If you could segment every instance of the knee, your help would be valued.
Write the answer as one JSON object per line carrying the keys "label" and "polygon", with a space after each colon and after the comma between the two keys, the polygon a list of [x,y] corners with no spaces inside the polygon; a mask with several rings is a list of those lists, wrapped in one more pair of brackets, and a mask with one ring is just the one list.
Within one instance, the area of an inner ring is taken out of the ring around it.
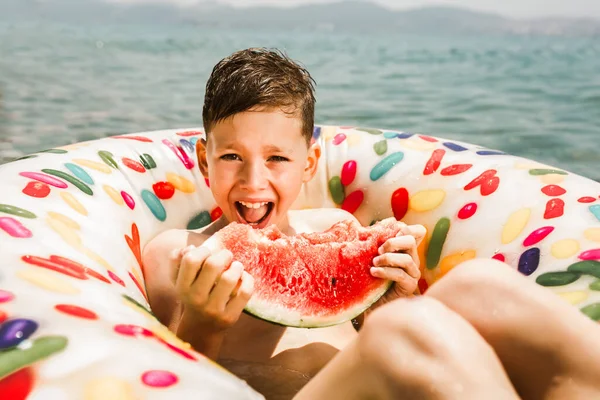
{"label": "knee", "polygon": [[521,323],[530,315],[533,306],[537,309],[543,308],[550,293],[506,264],[490,259],[476,259],[461,264],[447,274],[444,278],[432,285],[426,293],[426,297],[433,297],[454,311],[482,332],[490,330],[499,331]]}
{"label": "knee", "polygon": [[425,315],[440,314],[440,310],[443,306],[436,300],[432,298],[420,297],[421,298],[403,299],[393,301],[382,306],[373,311],[367,318],[359,336],[364,339],[363,344],[367,346],[366,350],[372,350],[376,352],[381,345],[386,341],[394,341],[406,338],[419,337],[421,332],[426,328],[420,319]]}
{"label": "knee", "polygon": [[468,340],[463,340],[467,335],[456,335],[452,332],[469,328],[465,322],[437,300],[425,296],[408,300],[404,299],[391,302],[374,311],[367,319],[359,335],[358,341],[359,351],[362,359],[369,367],[390,378],[410,375],[413,379],[418,380],[421,373],[442,360],[452,360],[456,354],[461,353],[460,349],[469,345]]}
{"label": "knee", "polygon": [[397,389],[390,398],[443,398],[464,398],[463,388],[473,394],[478,394],[474,398],[485,398],[483,394],[507,381],[496,355],[491,347],[466,320],[434,298],[422,296],[411,300],[402,299],[392,302],[378,309],[368,317],[358,337],[358,350],[364,374],[371,374],[373,382],[382,387],[391,386]]}

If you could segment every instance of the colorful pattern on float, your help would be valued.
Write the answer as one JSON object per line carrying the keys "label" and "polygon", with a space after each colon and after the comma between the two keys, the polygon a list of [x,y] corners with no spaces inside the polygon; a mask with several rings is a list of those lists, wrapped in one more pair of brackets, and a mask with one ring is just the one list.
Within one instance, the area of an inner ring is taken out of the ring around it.
{"label": "colorful pattern on float", "polygon": [[[152,314],[147,303],[141,264],[141,249],[152,237],[169,228],[201,228],[222,215],[196,165],[193,146],[203,134],[201,129],[161,131],[111,137],[40,152],[0,167],[0,393],[9,398],[119,399],[214,398],[243,399],[260,398],[246,384],[196,352],[161,325]],[[363,128],[322,126],[315,128],[314,138],[323,148],[317,176],[304,189],[294,208],[340,207],[354,214],[364,226],[390,216],[427,226],[428,234],[420,248],[424,278],[418,284],[422,292],[461,262],[478,257],[498,259],[561,296],[595,321],[600,319],[600,183],[549,166],[469,144],[405,132]]]}

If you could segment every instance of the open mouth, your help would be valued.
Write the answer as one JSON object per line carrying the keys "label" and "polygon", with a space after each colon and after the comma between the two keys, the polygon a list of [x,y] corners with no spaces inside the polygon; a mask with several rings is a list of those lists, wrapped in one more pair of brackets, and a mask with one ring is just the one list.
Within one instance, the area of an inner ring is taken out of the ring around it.
{"label": "open mouth", "polygon": [[254,202],[236,201],[235,205],[240,222],[248,224],[256,228],[261,228],[265,227],[269,220],[274,206],[274,202]]}

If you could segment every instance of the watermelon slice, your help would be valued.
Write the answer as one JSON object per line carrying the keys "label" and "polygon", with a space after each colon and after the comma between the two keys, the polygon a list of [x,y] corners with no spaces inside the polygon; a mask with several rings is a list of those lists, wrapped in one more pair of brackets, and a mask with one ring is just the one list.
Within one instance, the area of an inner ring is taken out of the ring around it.
{"label": "watermelon slice", "polygon": [[254,229],[246,224],[232,223],[217,233],[205,244],[213,250],[225,248],[233,252],[233,259],[241,262],[255,280],[255,290],[244,311],[257,317],[280,325],[307,328],[335,325],[350,320],[360,314],[381,297],[389,288],[392,282],[374,277],[369,273],[373,258],[378,255],[378,248],[388,239],[397,235],[402,225],[392,217],[368,227],[362,227],[357,221],[346,221],[338,222],[325,232],[286,236],[274,225],[261,229]]}

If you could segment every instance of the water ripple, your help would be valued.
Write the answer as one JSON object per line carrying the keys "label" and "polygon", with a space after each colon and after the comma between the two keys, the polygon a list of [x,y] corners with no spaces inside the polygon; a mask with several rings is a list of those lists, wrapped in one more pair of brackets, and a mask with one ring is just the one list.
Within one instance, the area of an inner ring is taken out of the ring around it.
{"label": "water ripple", "polygon": [[333,124],[358,124],[384,128],[420,131],[475,143],[531,158],[596,178],[597,140],[600,129],[600,46],[591,39],[512,37],[447,38],[402,35],[398,37],[370,35],[359,36],[328,33],[221,31],[186,27],[126,26],[80,27],[42,24],[28,25],[4,25],[0,29],[0,162],[43,148],[127,132],[200,125],[205,82],[215,62],[235,50],[252,46],[279,47],[308,67],[317,82],[317,122]]}

